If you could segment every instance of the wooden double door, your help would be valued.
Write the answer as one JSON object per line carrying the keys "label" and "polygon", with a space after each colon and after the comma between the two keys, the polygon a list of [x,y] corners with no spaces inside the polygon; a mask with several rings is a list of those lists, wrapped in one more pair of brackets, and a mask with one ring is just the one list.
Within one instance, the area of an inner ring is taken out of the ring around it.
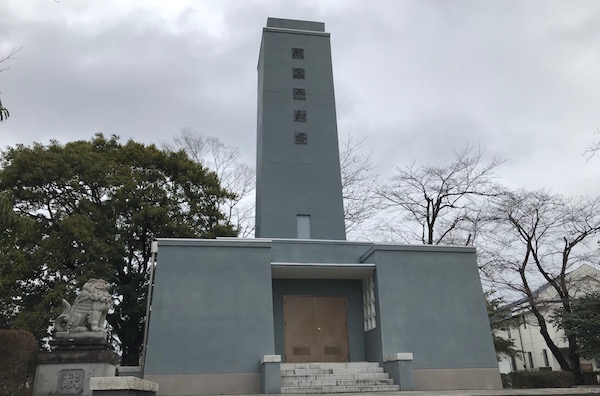
{"label": "wooden double door", "polygon": [[286,362],[349,362],[349,354],[347,320],[347,310],[346,297],[296,296],[283,296],[284,308],[284,350]]}

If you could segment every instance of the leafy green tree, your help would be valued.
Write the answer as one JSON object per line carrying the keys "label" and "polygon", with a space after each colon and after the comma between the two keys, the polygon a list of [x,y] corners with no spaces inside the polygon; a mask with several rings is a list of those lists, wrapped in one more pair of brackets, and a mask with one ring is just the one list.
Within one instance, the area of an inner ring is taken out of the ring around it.
{"label": "leafy green tree", "polygon": [[563,329],[567,337],[575,337],[577,352],[585,358],[590,359],[600,356],[600,291],[571,300],[571,312],[559,311],[556,316],[558,326]]}
{"label": "leafy green tree", "polygon": [[502,355],[510,357],[519,354],[513,341],[503,337],[499,333],[518,327],[519,322],[518,318],[513,318],[511,315],[511,307],[506,303],[502,297],[493,297],[494,291],[487,291],[485,295],[486,306],[492,332],[493,340],[496,354],[499,361]]}
{"label": "leafy green tree", "polygon": [[0,328],[10,328],[19,306],[18,299],[21,279],[27,279],[29,275],[29,257],[35,245],[36,235],[38,235],[37,224],[34,220],[17,215],[13,210],[13,206],[6,192],[0,192],[0,225],[4,231],[0,235]]}
{"label": "leafy green tree", "polygon": [[232,196],[220,186],[216,175],[190,159],[184,151],[171,152],[131,141],[122,145],[114,135],[109,140],[99,133],[90,141],[76,141],[63,145],[53,140],[48,146],[35,143],[31,148],[20,145],[3,151],[0,174],[0,188],[3,210],[11,216],[2,216],[0,224],[13,231],[1,239],[5,253],[0,258],[0,271],[8,296],[2,295],[4,322],[13,327],[26,328],[39,338],[47,335],[49,321],[59,315],[61,298],[73,299],[78,288],[90,277],[106,279],[114,285],[115,305],[107,319],[122,351],[122,364],[137,364],[143,337],[148,272],[151,264],[151,242],[158,237],[214,238],[218,236],[236,236],[235,230],[224,219],[218,208],[221,201]]}

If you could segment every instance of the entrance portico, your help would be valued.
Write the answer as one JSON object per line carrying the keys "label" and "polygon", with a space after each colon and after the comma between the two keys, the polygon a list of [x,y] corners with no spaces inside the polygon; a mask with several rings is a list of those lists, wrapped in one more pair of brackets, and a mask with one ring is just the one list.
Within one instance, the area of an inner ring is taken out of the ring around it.
{"label": "entrance portico", "polygon": [[[355,263],[289,263],[275,262],[271,264],[272,275],[275,345],[275,353],[281,355],[283,362],[337,362],[350,361],[357,362],[366,360],[364,334],[364,314],[363,288],[364,280],[372,277],[375,265]],[[340,244],[336,240],[331,244]]]}

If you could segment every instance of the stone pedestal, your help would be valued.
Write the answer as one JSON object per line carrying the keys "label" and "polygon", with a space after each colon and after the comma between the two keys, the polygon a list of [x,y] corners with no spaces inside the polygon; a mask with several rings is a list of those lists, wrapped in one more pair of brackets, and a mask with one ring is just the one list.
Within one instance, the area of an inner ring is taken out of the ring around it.
{"label": "stone pedestal", "polygon": [[118,355],[112,351],[110,346],[105,339],[89,337],[73,338],[64,337],[50,341],[51,352],[43,352],[38,354],[33,394],[35,396],[84,395],[91,395],[89,383],[91,377],[114,377],[116,368],[120,359]]}
{"label": "stone pedestal", "polygon": [[136,377],[127,376],[125,377],[95,377],[90,379],[90,388],[93,396],[155,396],[158,391],[158,384],[150,381],[141,379]]}
{"label": "stone pedestal", "polygon": [[394,381],[394,383],[400,387],[400,391],[410,391],[414,390],[414,383],[412,362],[413,362],[413,353],[395,353],[395,354],[384,356],[384,362],[383,364],[385,372],[387,372]]}
{"label": "stone pedestal", "polygon": [[277,394],[281,393],[281,355],[266,355],[260,359],[261,379],[261,389],[264,394]]}

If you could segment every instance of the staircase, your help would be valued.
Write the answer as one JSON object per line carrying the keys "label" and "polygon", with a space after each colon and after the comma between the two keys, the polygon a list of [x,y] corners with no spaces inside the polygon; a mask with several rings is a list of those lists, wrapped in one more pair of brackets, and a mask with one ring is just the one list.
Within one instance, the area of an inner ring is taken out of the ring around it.
{"label": "staircase", "polygon": [[362,362],[353,362],[349,363],[281,363],[281,393],[291,394],[298,393],[346,393],[392,391],[399,391],[399,386],[394,384],[392,379],[383,370],[378,363]]}

